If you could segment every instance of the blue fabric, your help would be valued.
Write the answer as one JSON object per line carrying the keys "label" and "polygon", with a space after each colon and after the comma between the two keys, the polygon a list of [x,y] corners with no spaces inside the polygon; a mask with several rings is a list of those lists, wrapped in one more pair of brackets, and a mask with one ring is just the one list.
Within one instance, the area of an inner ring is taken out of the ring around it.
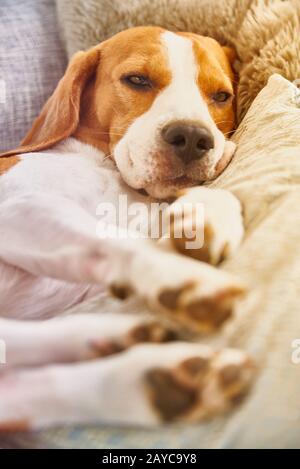
{"label": "blue fabric", "polygon": [[0,151],[15,148],[24,136],[47,99],[52,93],[64,71],[66,64],[66,58],[64,50],[59,38],[55,5],[54,0],[1,0],[0,5]]}

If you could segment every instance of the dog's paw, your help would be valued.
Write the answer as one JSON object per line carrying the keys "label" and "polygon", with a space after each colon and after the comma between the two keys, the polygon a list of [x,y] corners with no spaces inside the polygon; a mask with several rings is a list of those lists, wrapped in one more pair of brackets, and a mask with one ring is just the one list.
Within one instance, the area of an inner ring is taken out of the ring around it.
{"label": "dog's paw", "polygon": [[170,227],[170,235],[160,241],[161,245],[169,246],[183,254],[201,261],[216,265],[235,252],[241,241],[244,233],[240,202],[228,191],[217,189],[210,189],[199,187],[185,190],[173,204],[171,204],[165,215],[165,224],[169,219]]}
{"label": "dog's paw", "polygon": [[226,349],[216,352],[208,346],[183,342],[176,342],[168,344],[147,344],[137,345],[122,353],[103,360],[77,364],[18,370],[0,376],[0,431],[33,430],[63,424],[73,424],[102,423],[152,426],[167,422],[194,422],[224,412],[243,397],[250,387],[254,374],[254,368],[248,356],[241,351]]}
{"label": "dog's paw", "polygon": [[7,364],[3,366],[4,370],[19,367],[38,366],[56,363],[67,363],[85,361],[119,353],[138,343],[160,343],[172,341],[178,338],[178,334],[169,327],[150,315],[145,314],[115,313],[103,312],[99,314],[77,314],[60,317],[41,322],[27,322],[25,329],[23,324],[15,324],[16,336],[20,339],[7,344],[9,352]]}
{"label": "dog's paw", "polygon": [[[71,361],[81,361],[95,359],[119,353],[139,343],[162,343],[172,341],[178,339],[178,333],[166,325],[160,322],[150,315],[141,315],[126,313],[111,313],[107,312],[98,315],[94,314],[73,315],[67,318],[60,319],[60,334],[58,331],[56,340],[57,348],[61,347],[61,360],[58,362]],[[59,327],[59,318],[55,322]]]}
{"label": "dog's paw", "polygon": [[234,277],[205,263],[201,263],[193,259],[154,248],[146,251],[136,258],[129,272],[130,277],[128,281],[135,292],[145,301],[149,308],[155,312],[165,313],[173,323],[181,327],[197,332],[210,332],[216,330],[232,315],[236,300],[245,292],[245,286]]}
{"label": "dog's paw", "polygon": [[150,317],[146,318],[127,315],[120,315],[116,320],[123,321],[128,317],[128,324],[124,326],[123,332],[112,331],[103,339],[96,338],[89,340],[88,345],[89,351],[93,358],[102,357],[119,353],[135,345],[142,343],[161,343],[170,342],[178,339],[179,335],[174,329],[172,329]]}
{"label": "dog's paw", "polygon": [[145,382],[150,401],[160,419],[164,422],[182,421],[189,422],[196,422],[224,412],[241,400],[247,392],[251,384],[254,372],[254,367],[252,362],[246,354],[237,350],[225,349],[215,353],[204,353],[192,356],[180,362],[174,367],[157,367],[145,372]]}

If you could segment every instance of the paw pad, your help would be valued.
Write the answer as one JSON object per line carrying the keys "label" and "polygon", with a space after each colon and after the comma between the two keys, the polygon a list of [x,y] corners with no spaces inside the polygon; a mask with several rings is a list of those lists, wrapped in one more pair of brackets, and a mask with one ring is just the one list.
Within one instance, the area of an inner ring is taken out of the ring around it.
{"label": "paw pad", "polygon": [[150,392],[150,399],[152,400],[154,408],[155,408],[164,422],[169,422],[177,418],[192,408],[196,400],[196,394],[194,390],[189,389],[181,384],[174,378],[169,370],[161,369],[155,369],[148,372],[145,378],[147,386]]}
{"label": "paw pad", "polygon": [[122,285],[112,284],[110,287],[110,293],[115,297],[121,300],[125,300],[126,299],[133,294],[133,292],[132,288],[126,285]]}
{"label": "paw pad", "polygon": [[197,421],[225,411],[234,404],[238,403],[245,395],[251,384],[254,372],[254,368],[250,359],[240,352],[224,351],[206,356],[192,357],[183,361],[174,368],[156,368],[146,372],[145,381],[151,404],[162,420],[167,422],[180,420],[189,421]]}
{"label": "paw pad", "polygon": [[192,283],[178,288],[167,288],[160,293],[158,299],[159,303],[165,308],[171,311],[175,311],[179,306],[180,298],[184,292],[193,287]]}

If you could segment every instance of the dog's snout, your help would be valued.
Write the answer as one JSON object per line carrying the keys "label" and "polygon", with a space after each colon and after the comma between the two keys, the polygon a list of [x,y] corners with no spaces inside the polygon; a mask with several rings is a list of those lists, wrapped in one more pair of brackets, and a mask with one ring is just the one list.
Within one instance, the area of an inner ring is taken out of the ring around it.
{"label": "dog's snout", "polygon": [[210,150],[214,148],[214,139],[210,131],[204,127],[191,124],[180,123],[176,122],[168,125],[162,129],[162,136],[165,142],[172,146],[177,156],[186,163],[188,163],[193,160],[199,159],[203,156]]}

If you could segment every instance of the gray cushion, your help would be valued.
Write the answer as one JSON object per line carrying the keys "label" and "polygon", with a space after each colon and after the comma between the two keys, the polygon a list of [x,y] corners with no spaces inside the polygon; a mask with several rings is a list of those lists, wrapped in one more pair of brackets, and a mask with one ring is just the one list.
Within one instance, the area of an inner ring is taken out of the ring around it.
{"label": "gray cushion", "polygon": [[59,79],[63,75],[66,64],[66,57],[58,35],[56,13],[54,0],[1,0],[0,5],[0,152],[15,147],[24,136],[46,100],[53,91]]}

